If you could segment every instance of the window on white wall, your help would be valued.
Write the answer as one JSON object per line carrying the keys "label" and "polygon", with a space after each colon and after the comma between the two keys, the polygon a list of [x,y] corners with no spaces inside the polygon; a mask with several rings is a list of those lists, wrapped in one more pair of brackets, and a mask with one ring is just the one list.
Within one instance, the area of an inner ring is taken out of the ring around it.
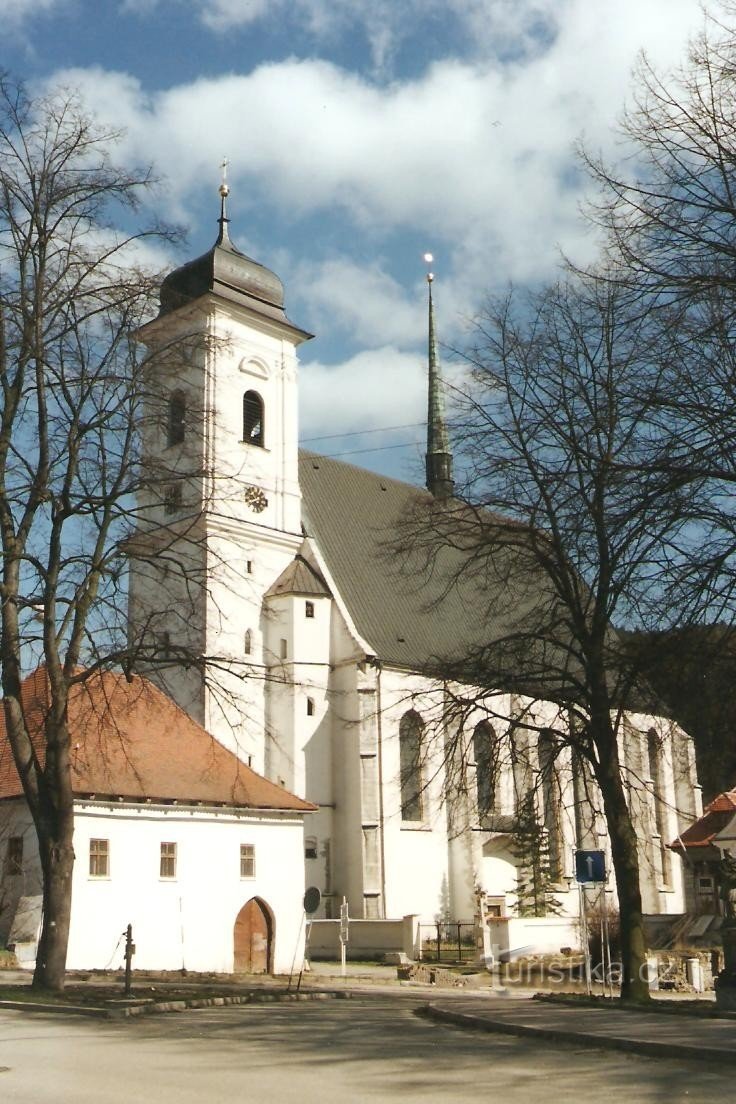
{"label": "window on white wall", "polygon": [[420,822],[423,818],[423,740],[424,724],[420,715],[412,709],[401,718],[399,729],[401,819],[406,822]]}
{"label": "window on white wall", "polygon": [[288,655],[288,644],[286,639],[282,638],[280,641],[280,658],[283,660],[287,659]]}
{"label": "window on white wall", "polygon": [[252,655],[252,632],[249,628],[244,635],[244,655]]}
{"label": "window on white wall", "polygon": [[167,486],[165,490],[164,499],[165,514],[170,515],[176,513],[181,509],[183,500],[183,489],[181,483],[175,483]]}
{"label": "window on white wall", "polygon": [[315,706],[314,699],[310,697],[307,697],[307,707],[306,711],[308,716],[313,716],[315,711]]}
{"label": "window on white wall", "polygon": [[184,392],[177,390],[172,393],[169,400],[167,441],[169,446],[183,443],[185,436],[186,408],[186,398]]}
{"label": "window on white wall", "polygon": [[5,859],[4,872],[6,876],[12,876],[21,874],[23,869],[23,836],[10,836],[8,840]]}
{"label": "window on white wall", "polygon": [[264,406],[262,397],[255,391],[251,390],[244,394],[243,401],[243,442],[260,447],[264,447]]}
{"label": "window on white wall", "polygon": [[176,877],[177,863],[177,844],[174,842],[161,842],[160,847],[160,878],[174,879]]}
{"label": "window on white wall", "polygon": [[497,772],[496,751],[496,733],[488,721],[482,721],[475,728],[473,734],[473,750],[476,772],[476,790],[479,822],[482,828],[490,829],[496,809]]}
{"label": "window on white wall", "polygon": [[90,839],[89,850],[89,873],[91,877],[109,877],[110,867],[110,852],[109,839]]}
{"label": "window on white wall", "polygon": [[240,844],[240,878],[251,878],[255,877],[255,845],[251,844]]}
{"label": "window on white wall", "polygon": [[308,619],[314,619],[315,615],[315,605],[313,601],[306,600],[305,605],[305,617]]}

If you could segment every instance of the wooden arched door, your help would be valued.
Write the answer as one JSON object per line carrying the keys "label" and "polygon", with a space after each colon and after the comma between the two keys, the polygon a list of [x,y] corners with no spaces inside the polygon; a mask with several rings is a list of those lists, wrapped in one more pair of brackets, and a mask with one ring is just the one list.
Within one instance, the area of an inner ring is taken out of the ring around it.
{"label": "wooden arched door", "polygon": [[253,898],[246,903],[237,916],[234,927],[234,971],[248,973],[266,973],[272,970],[273,935],[273,919],[267,905],[258,898]]}

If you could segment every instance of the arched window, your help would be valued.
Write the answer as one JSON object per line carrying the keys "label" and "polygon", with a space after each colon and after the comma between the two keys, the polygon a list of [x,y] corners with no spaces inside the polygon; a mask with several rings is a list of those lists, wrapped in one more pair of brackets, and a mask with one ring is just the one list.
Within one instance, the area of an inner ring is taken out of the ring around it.
{"label": "arched window", "polygon": [[177,390],[172,393],[169,400],[167,440],[169,446],[180,444],[184,441],[185,435],[186,407],[186,398],[184,392]]}
{"label": "arched window", "polygon": [[243,399],[243,441],[264,448],[264,406],[262,398],[256,391],[250,390],[245,393]]}
{"label": "arched window", "polygon": [[563,875],[563,850],[564,846],[562,829],[561,806],[562,797],[555,765],[560,746],[553,733],[544,731],[538,738],[538,753],[543,824],[547,836],[549,876],[554,881],[559,881]]}
{"label": "arched window", "polygon": [[476,769],[476,782],[478,817],[481,827],[490,829],[496,802],[497,768],[495,743],[496,739],[492,726],[486,721],[482,721],[475,728],[473,734],[473,753]]}
{"label": "arched window", "polygon": [[252,655],[252,632],[249,628],[244,635],[244,655]]}
{"label": "arched window", "polygon": [[662,756],[661,739],[653,728],[647,735],[647,749],[648,771],[652,784],[652,795],[654,810],[654,823],[656,835],[660,838],[654,841],[655,852],[658,848],[663,884],[670,885],[672,878],[671,855],[667,845],[667,824],[662,763]]}
{"label": "arched window", "polygon": [[401,820],[414,822],[423,820],[423,780],[422,761],[424,724],[419,714],[413,710],[406,713],[401,719],[399,729]]}

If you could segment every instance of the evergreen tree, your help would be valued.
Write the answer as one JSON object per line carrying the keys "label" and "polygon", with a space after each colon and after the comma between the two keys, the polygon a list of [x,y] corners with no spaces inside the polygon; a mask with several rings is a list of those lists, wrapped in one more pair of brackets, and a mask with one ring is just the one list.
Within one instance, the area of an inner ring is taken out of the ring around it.
{"label": "evergreen tree", "polygon": [[513,829],[511,851],[517,861],[517,912],[520,917],[541,917],[560,914],[561,905],[553,893],[554,883],[551,871],[549,843],[547,833],[539,818],[533,789],[528,789],[519,802]]}

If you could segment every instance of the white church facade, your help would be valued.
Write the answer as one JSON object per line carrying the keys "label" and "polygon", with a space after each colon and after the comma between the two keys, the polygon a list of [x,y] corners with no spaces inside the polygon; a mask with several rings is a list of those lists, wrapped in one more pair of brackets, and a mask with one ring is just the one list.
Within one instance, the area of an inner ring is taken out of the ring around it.
{"label": "white church facade", "polygon": [[[544,830],[555,897],[569,917],[579,909],[573,865],[574,847],[607,848],[605,827],[593,793],[580,782],[565,748],[550,757],[549,732],[537,737],[516,729],[513,718],[533,711],[540,731],[560,724],[553,706],[498,693],[491,723],[484,708],[467,711],[462,732],[445,718],[446,687],[427,673],[430,659],[472,622],[475,611],[457,596],[432,609],[416,580],[401,579],[386,549],[392,528],[420,492],[417,488],[297,448],[297,349],[310,335],[287,319],[282,284],[273,273],[241,254],[230,241],[223,202],[219,239],[211,251],[170,274],[161,288],[161,313],[139,333],[148,353],[151,383],[143,434],[143,460],[151,474],[150,489],[140,502],[140,528],[130,544],[130,641],[137,670],[150,673],[189,715],[253,770],[317,807],[306,819],[305,881],[322,891],[321,917],[335,917],[344,897],[355,918],[472,919],[480,893],[492,915],[514,914],[520,869],[513,839],[522,768],[541,780],[534,798]],[[631,713],[622,727],[621,752],[631,778],[631,799],[639,835],[645,913],[683,912],[681,862],[666,846],[701,810],[692,745],[685,733],[664,718]],[[487,750],[489,723],[494,726],[494,765]]]}

